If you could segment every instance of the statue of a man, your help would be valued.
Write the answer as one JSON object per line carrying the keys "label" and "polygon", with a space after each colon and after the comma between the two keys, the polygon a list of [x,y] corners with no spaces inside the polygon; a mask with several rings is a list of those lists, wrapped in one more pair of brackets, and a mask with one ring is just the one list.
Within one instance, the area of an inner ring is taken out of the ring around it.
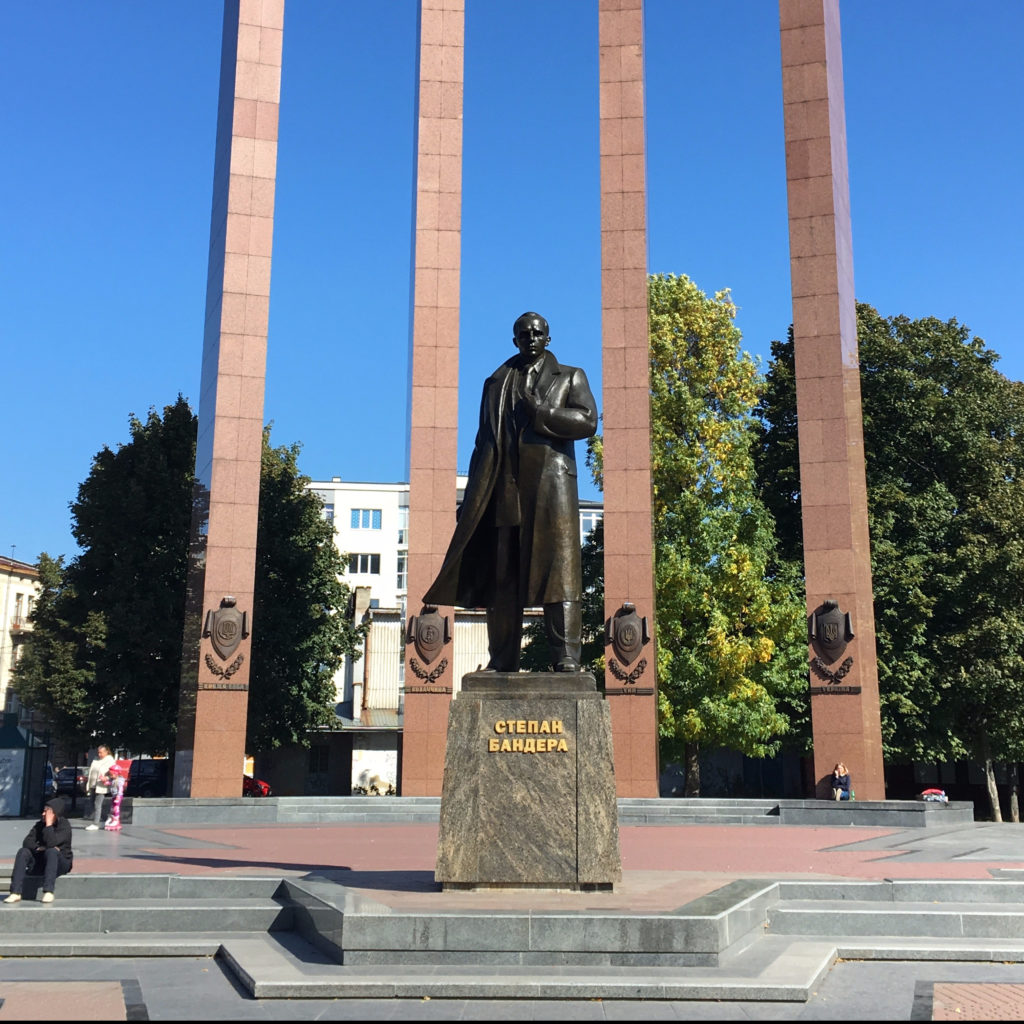
{"label": "statue of a man", "polygon": [[594,435],[597,425],[597,407],[583,369],[561,365],[547,349],[550,342],[547,320],[529,311],[514,322],[514,342],[520,353],[503,363],[484,383],[478,431],[464,499],[443,566],[423,600],[429,604],[486,608],[490,659],[487,671],[512,672],[519,670],[523,608],[542,605],[553,670],[561,672],[580,671],[582,578],[577,478],[574,442]]}

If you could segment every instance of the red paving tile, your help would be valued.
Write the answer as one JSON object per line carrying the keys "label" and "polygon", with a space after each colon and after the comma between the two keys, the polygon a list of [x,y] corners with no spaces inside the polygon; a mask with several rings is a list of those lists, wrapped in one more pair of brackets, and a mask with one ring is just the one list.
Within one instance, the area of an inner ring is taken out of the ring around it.
{"label": "red paving tile", "polygon": [[933,987],[933,999],[932,1020],[1024,1020],[1024,985],[1003,983],[954,983],[936,982]]}
{"label": "red paving tile", "polygon": [[[857,843],[896,834],[890,829],[689,825],[622,827],[620,837],[623,869],[634,897],[644,903],[679,902],[679,893],[699,894],[737,877],[836,877],[866,879],[903,878],[990,878],[990,868],[1004,866],[1000,862],[943,860],[901,859],[903,850],[858,849]],[[400,890],[428,890],[433,870],[438,828],[431,824],[317,825],[313,826],[176,827],[159,830],[176,838],[196,841],[196,847],[168,848],[156,844],[145,852],[135,848],[118,852],[118,836],[110,837],[111,857],[79,851],[75,872],[151,872],[304,875],[312,872],[344,869],[377,875],[377,885]],[[385,874],[419,873],[414,886]]]}
{"label": "red paving tile", "polygon": [[0,1020],[30,1021],[35,1020],[95,1021],[127,1020],[127,1016],[121,983],[117,981],[89,982],[55,980],[45,982],[0,982]]}

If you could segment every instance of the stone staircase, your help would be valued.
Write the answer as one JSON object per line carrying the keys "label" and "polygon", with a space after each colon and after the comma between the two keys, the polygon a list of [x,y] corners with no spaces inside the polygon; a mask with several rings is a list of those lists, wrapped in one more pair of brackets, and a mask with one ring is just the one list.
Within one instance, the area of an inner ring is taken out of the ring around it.
{"label": "stone staircase", "polygon": [[939,944],[951,939],[993,944],[993,948],[1024,948],[1024,882],[972,880],[951,882],[927,881],[842,882],[833,884],[798,882],[779,882],[779,902],[768,910],[767,929],[772,934],[862,941],[866,938],[882,941],[893,938],[934,940]]}
{"label": "stone staircase", "polygon": [[806,1000],[836,958],[1024,962],[1024,880],[836,882],[740,880],[676,909],[660,913],[628,913],[587,898],[577,910],[477,910],[446,903],[443,909],[402,910],[342,884],[345,873],[300,878],[140,875],[69,875],[60,879],[55,903],[34,903],[35,889],[27,884],[23,903],[0,907],[0,956],[218,956],[252,995],[261,998],[476,998]]}

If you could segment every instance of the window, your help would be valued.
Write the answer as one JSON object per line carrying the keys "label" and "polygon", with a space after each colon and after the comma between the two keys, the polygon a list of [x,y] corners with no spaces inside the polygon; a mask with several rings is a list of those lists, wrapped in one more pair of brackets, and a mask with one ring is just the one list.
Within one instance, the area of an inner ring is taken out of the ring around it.
{"label": "window", "polygon": [[380,575],[380,554],[359,553],[349,555],[349,571],[352,573],[373,574]]}
{"label": "window", "polygon": [[396,586],[399,591],[403,591],[407,589],[407,554],[403,553],[399,553],[397,557],[397,575]]}
{"label": "window", "polygon": [[334,493],[329,491],[313,491],[313,493],[319,497],[323,505],[321,514],[326,521],[330,522],[334,522],[334,512],[335,508],[334,501]]}
{"label": "window", "polygon": [[352,529],[372,529],[377,530],[381,529],[382,510],[378,509],[358,509],[352,508],[351,515],[350,525]]}
{"label": "window", "polygon": [[22,625],[22,607],[24,596],[22,593],[17,593],[15,597],[14,613],[12,622],[17,625]]}
{"label": "window", "polygon": [[603,512],[598,510],[581,510],[580,515],[580,523],[581,541],[585,541],[588,536],[603,518]]}
{"label": "window", "polygon": [[409,510],[408,506],[400,506],[398,510],[399,521],[398,538],[398,545],[407,545],[408,541]]}

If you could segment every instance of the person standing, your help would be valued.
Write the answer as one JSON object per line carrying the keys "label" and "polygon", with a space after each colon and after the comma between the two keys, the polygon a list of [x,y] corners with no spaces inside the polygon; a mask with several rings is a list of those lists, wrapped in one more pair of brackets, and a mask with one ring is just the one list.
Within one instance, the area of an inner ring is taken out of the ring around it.
{"label": "person standing", "polygon": [[64,799],[56,796],[46,804],[41,817],[26,836],[14,859],[9,894],[3,901],[8,904],[21,902],[24,877],[30,872],[43,875],[42,903],[53,903],[56,878],[71,871],[73,858],[72,847],[72,832],[70,824],[64,816]]}
{"label": "person standing", "polygon": [[106,745],[99,745],[97,752],[97,758],[91,762],[88,775],[87,786],[87,793],[94,795],[94,806],[92,823],[87,826],[87,830],[99,830],[101,821],[104,801],[109,791],[108,773],[115,763],[110,750]]}

